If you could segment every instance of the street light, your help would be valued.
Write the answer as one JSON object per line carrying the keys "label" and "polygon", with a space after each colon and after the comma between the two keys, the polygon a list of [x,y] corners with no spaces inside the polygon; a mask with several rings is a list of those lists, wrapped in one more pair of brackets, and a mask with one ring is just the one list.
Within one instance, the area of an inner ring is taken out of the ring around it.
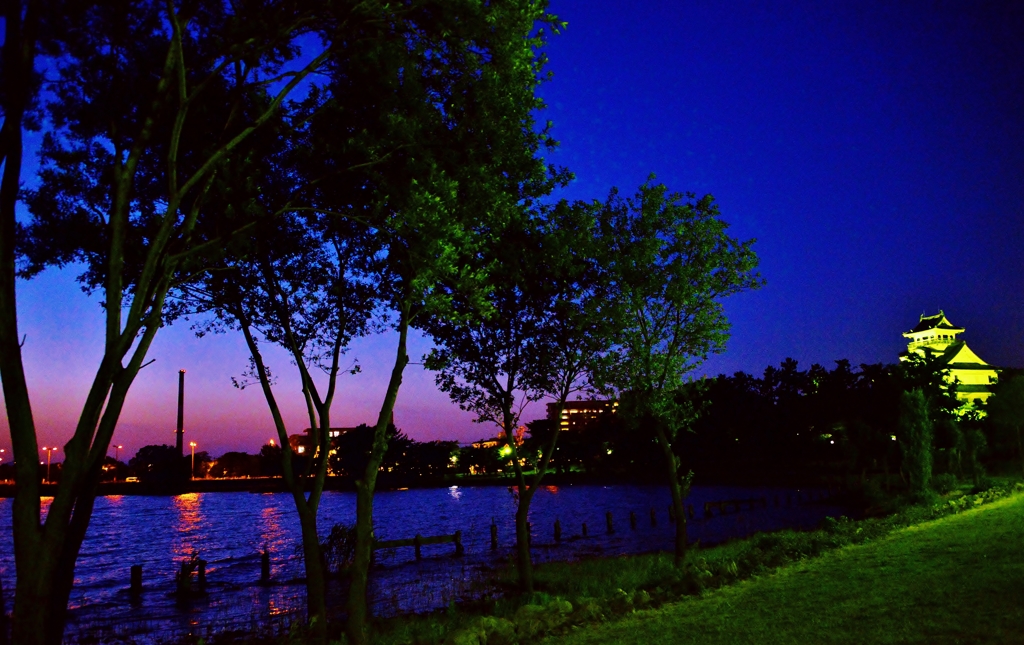
{"label": "street light", "polygon": [[116,483],[117,479],[117,468],[119,463],[119,450],[124,447],[121,445],[115,445],[115,454],[114,475],[113,479]]}
{"label": "street light", "polygon": [[41,449],[47,451],[47,471],[46,482],[50,484],[50,475],[51,457],[51,453],[60,449],[57,447],[45,447],[45,446]]}
{"label": "street light", "polygon": [[195,452],[196,442],[190,441],[189,446],[190,444],[192,459],[191,474],[190,479],[194,479],[195,465]]}

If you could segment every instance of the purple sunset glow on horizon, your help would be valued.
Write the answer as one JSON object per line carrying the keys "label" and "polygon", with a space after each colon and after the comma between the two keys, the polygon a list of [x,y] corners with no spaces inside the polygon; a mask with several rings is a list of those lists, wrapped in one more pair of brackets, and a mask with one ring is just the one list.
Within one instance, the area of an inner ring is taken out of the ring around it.
{"label": "purple sunset glow on horizon", "polygon": [[[919,315],[943,310],[982,359],[999,367],[1024,367],[1024,65],[1024,4],[837,3],[627,3],[554,1],[550,9],[570,24],[547,48],[555,78],[540,88],[549,107],[538,120],[552,120],[561,146],[549,161],[568,166],[578,178],[556,197],[603,200],[613,185],[629,196],[651,171],[672,189],[714,194],[734,236],[753,239],[768,286],[725,302],[734,331],[725,354],[711,358],[694,375],[761,371],[791,356],[803,367],[845,358],[856,364],[895,361]],[[125,461],[145,444],[174,444],[178,369],[186,369],[185,440],[216,456],[231,449],[253,452],[276,435],[261,389],[232,387],[248,363],[242,337],[230,334],[196,338],[185,321],[161,330],[130,394],[114,439]],[[27,338],[23,349],[40,445],[63,444],[70,438],[103,346],[99,299],[81,293],[71,267],[19,282],[19,326]],[[413,364],[407,368],[395,412],[396,425],[415,439],[472,441],[495,434],[492,424],[477,424],[434,387],[434,375]],[[363,373],[343,377],[333,412],[332,427],[375,422],[394,359],[395,339],[387,334],[357,341],[346,357],[359,362]],[[294,369],[282,353],[270,352],[279,396],[291,434],[309,425]],[[430,342],[417,335],[408,352],[414,364],[430,349]],[[11,449],[5,414],[0,417],[0,448]],[[544,415],[544,401],[527,409],[526,420]],[[30,185],[35,164],[27,158],[23,180]]]}

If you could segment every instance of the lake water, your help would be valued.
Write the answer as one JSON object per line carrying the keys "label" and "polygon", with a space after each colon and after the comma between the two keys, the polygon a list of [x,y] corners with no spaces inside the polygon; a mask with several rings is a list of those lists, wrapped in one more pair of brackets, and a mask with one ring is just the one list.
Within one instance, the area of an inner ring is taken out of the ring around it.
{"label": "lake water", "polygon": [[[138,638],[239,629],[272,629],[301,614],[304,601],[303,566],[295,551],[301,537],[293,501],[289,494],[199,493],[168,497],[146,496],[114,496],[99,498],[78,562],[67,634],[74,641],[100,634]],[[474,584],[488,572],[509,562],[513,552],[515,499],[507,488],[490,486],[379,492],[375,499],[375,534],[378,541],[461,532],[466,555],[455,558],[453,544],[423,546],[423,561],[416,562],[412,547],[380,552],[372,576],[371,601],[377,614],[432,610],[474,591]],[[531,510],[533,556],[536,562],[670,550],[675,529],[667,517],[670,496],[667,487],[574,485],[544,488],[535,496]],[[825,502],[787,504],[788,489],[737,487],[694,487],[688,500],[697,510],[697,519],[689,523],[689,539],[711,544],[761,531],[814,527],[827,515],[843,515],[844,509]],[[207,561],[208,595],[182,603],[174,595],[174,576],[181,560],[196,552]],[[7,612],[11,611],[15,574],[11,530],[13,499],[0,499],[0,567]],[[334,523],[355,523],[355,495],[350,493],[324,492],[319,518],[323,535]],[[768,507],[704,519],[702,509],[706,501],[767,497]],[[140,601],[133,602],[128,591],[130,566],[142,564],[144,592]],[[272,553],[272,585],[260,586],[260,552],[266,544]],[[336,585],[328,602],[340,611],[345,590]],[[499,550],[490,550],[491,519],[498,525]],[[552,526],[557,517],[562,525],[562,543],[555,544]],[[615,533],[606,533],[605,512],[612,512]],[[637,529],[630,529],[629,512],[638,514]],[[588,523],[588,538],[580,536],[583,522]],[[651,508],[656,512],[657,526],[650,524]]]}

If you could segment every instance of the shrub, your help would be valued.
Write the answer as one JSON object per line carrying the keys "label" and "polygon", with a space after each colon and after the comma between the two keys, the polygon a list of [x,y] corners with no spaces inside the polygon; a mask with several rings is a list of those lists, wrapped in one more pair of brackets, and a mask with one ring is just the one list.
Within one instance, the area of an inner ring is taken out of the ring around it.
{"label": "shrub", "polygon": [[958,481],[955,475],[951,473],[944,473],[933,478],[932,483],[932,488],[938,493],[942,495],[946,494],[958,488]]}
{"label": "shrub", "polygon": [[932,470],[933,424],[929,416],[927,399],[921,389],[916,388],[901,395],[899,425],[900,444],[903,454],[903,464],[908,476],[911,492],[919,500],[929,488]]}
{"label": "shrub", "polygon": [[321,542],[321,549],[328,571],[336,574],[340,573],[349,567],[353,561],[356,541],[355,527],[338,523],[332,526],[331,530],[325,540]]}

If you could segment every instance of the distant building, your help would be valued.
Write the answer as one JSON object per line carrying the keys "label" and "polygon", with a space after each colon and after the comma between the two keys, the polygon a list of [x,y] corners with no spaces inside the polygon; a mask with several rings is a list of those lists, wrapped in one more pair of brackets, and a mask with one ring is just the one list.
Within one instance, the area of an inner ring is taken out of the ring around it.
{"label": "distant building", "polygon": [[484,439],[471,443],[470,447],[477,449],[485,449],[494,448],[505,443],[504,436],[502,435],[498,437],[489,439]]}
{"label": "distant building", "polygon": [[552,423],[556,423],[560,431],[582,431],[610,415],[615,414],[619,405],[618,401],[598,400],[582,400],[580,401],[567,401],[559,416],[559,407],[557,403],[551,403],[547,405],[548,418]]}
{"label": "distant building", "polygon": [[[302,434],[293,434],[288,437],[289,444],[295,454],[305,455],[308,450],[313,449],[313,444],[311,438],[311,429],[307,428]],[[346,433],[357,429],[353,427],[337,427],[328,429],[329,436],[332,441]],[[332,454],[336,451],[332,450]]]}
{"label": "distant building", "polygon": [[900,361],[907,361],[913,355],[937,360],[946,373],[946,380],[958,380],[957,398],[973,405],[979,402],[984,403],[991,394],[991,384],[997,380],[998,376],[996,369],[984,361],[973,352],[963,340],[959,340],[956,336],[966,330],[951,324],[941,310],[937,315],[929,316],[921,315],[919,322],[913,329],[902,334],[909,342],[906,351],[900,354]]}
{"label": "distant building", "polygon": [[[504,431],[500,429],[496,437],[488,439],[482,439],[476,442],[473,442],[470,446],[477,449],[487,449],[506,445],[508,442]],[[522,445],[524,441],[526,430],[526,426],[519,426],[513,436],[517,447]]]}

